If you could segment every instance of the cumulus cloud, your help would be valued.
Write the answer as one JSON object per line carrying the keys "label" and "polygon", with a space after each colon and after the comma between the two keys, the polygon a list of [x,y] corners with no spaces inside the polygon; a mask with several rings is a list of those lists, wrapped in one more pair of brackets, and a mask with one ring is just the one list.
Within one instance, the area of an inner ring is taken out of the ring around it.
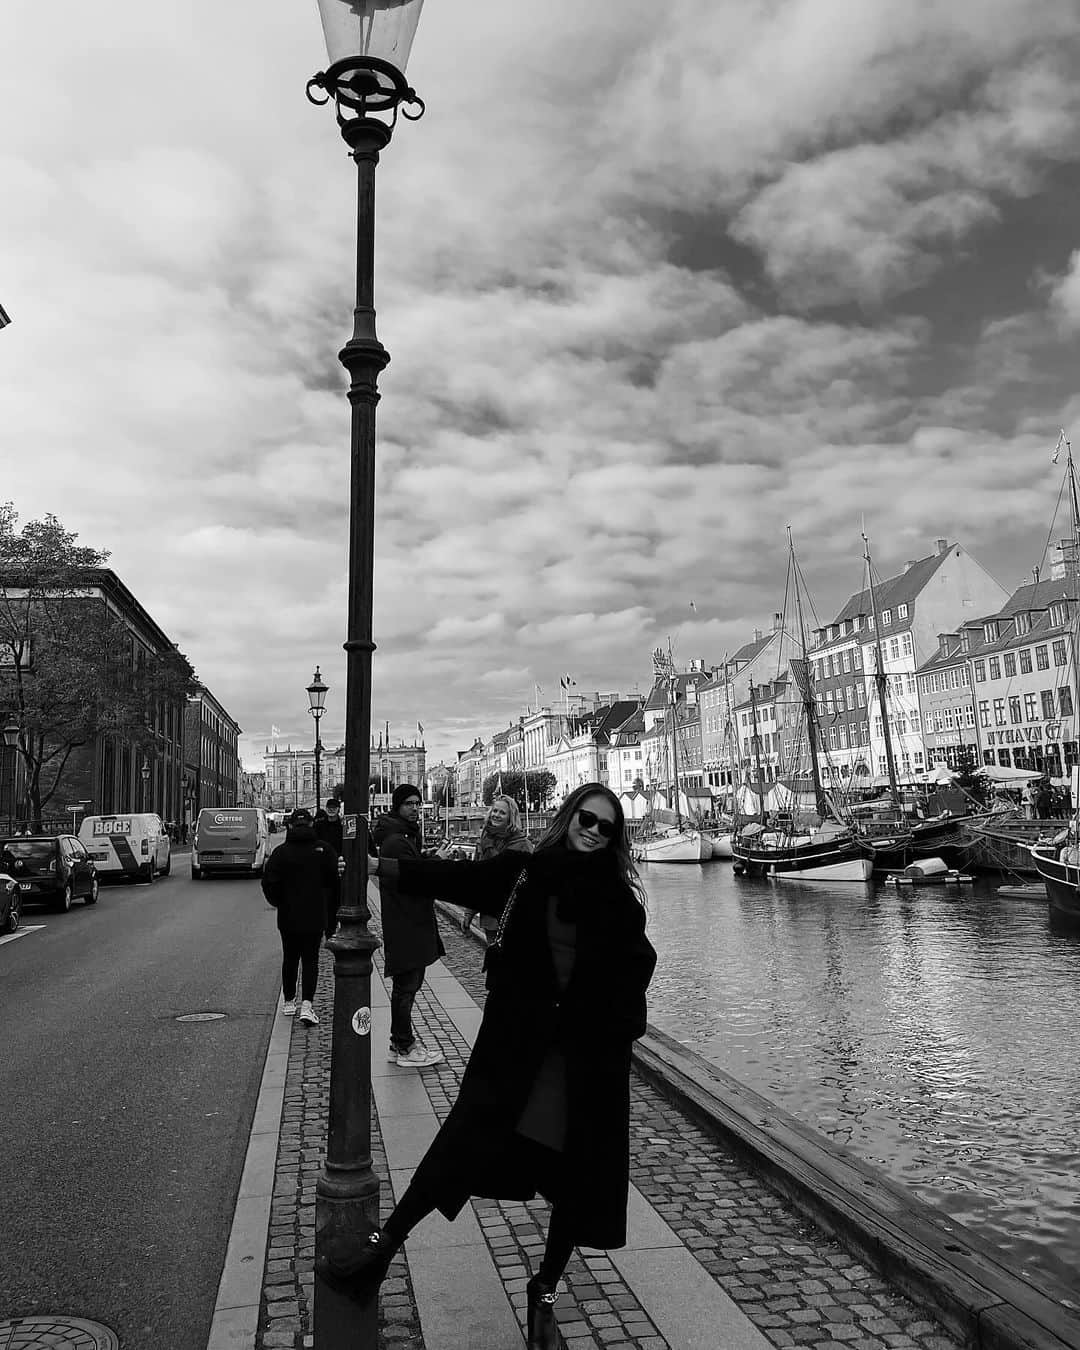
{"label": "cumulus cloud", "polygon": [[[1018,203],[1062,204],[1059,175],[1080,157],[1076,16],[1058,1],[688,0],[659,14],[651,0],[516,7],[479,0],[425,11],[408,73],[430,109],[422,122],[398,127],[378,174],[377,306],[380,335],[393,357],[379,384],[374,720],[423,725],[433,753],[446,755],[509,719],[568,668],[584,690],[647,685],[650,649],[672,633],[686,654],[717,660],[768,621],[783,592],[784,525],[793,525],[818,602],[826,609],[860,582],[858,521],[866,513],[883,567],[928,550],[937,534],[960,538],[1007,577],[1027,571],[1056,488],[1038,475],[1059,426],[1080,412],[1072,338],[1080,324],[1080,266],[1012,222]],[[43,102],[17,70],[0,75],[6,251],[0,299],[16,321],[0,335],[4,491],[28,518],[51,510],[100,547],[245,728],[244,753],[253,764],[272,723],[298,741],[311,735],[303,687],[318,660],[331,686],[324,738],[343,732],[350,420],[338,356],[353,306],[354,173],[329,113],[303,101],[304,81],[326,62],[315,12],[193,0],[181,13],[119,0],[71,13],[62,35],[33,0],[16,0],[21,70],[49,70],[53,97]],[[1000,287],[992,258],[1021,253],[1030,278],[1056,273],[1051,299]]]}

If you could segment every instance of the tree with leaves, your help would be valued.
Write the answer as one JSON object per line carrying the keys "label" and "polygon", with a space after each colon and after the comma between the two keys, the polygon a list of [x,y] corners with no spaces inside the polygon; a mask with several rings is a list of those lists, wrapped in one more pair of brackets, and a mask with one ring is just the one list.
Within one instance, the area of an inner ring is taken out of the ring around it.
{"label": "tree with leaves", "polygon": [[18,753],[22,761],[27,815],[38,829],[45,809],[55,799],[74,756],[100,736],[115,737],[139,753],[154,750],[168,704],[184,703],[193,686],[191,666],[177,650],[153,651],[106,599],[102,583],[113,574],[102,571],[109,553],[77,544],[77,536],[51,514],[18,528],[18,515],[10,502],[0,506],[0,703],[19,726]]}
{"label": "tree with leaves", "polygon": [[497,793],[510,796],[523,811],[526,805],[525,795],[528,791],[528,805],[530,810],[539,810],[545,807],[556,787],[556,777],[548,770],[510,770],[489,775],[483,782],[481,795],[483,804],[488,807]]}

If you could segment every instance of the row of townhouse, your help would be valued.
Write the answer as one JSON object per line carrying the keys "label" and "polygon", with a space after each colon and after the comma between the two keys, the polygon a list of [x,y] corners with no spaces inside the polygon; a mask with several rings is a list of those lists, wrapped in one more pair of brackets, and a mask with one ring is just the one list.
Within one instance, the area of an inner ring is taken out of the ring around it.
{"label": "row of townhouse", "polygon": [[[1079,733],[1073,707],[1073,645],[1069,635],[1077,599],[1075,559],[1065,544],[1048,580],[1024,584],[1011,596],[963,546],[939,538],[931,554],[908,562],[900,572],[852,594],[831,620],[807,634],[808,672],[818,727],[820,769],[826,786],[862,785],[886,775],[885,716],[899,778],[915,777],[942,763],[954,768],[973,754],[987,765],[1043,769],[1058,778],[1078,759]],[[695,659],[685,671],[660,672],[646,697],[580,695],[573,709],[534,708],[488,741],[479,739],[459,756],[455,783],[459,802],[479,807],[484,781],[501,768],[548,768],[556,778],[555,801],[579,782],[602,781],[617,791],[668,789],[676,776],[685,789],[705,788],[721,799],[743,779],[774,779],[805,760],[804,701],[790,663],[803,654],[802,639],[775,613],[771,625],[715,667]],[[887,696],[881,707],[878,674]]]}

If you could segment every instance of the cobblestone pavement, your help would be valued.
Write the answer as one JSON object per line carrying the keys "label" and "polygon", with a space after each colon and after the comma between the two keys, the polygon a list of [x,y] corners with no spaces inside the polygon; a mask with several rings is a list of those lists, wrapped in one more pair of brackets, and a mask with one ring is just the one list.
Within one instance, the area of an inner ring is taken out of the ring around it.
{"label": "cobblestone pavement", "polygon": [[[631,1111],[631,1169],[633,1183],[766,1338],[779,1347],[810,1347],[823,1350],[959,1350],[943,1328],[804,1219],[646,1081],[634,1075]],[[324,1025],[314,1032],[295,1025],[292,1037],[257,1350],[296,1350],[311,1345],[315,1181],[321,1164],[328,1100],[332,961],[324,950],[317,1004]],[[668,1350],[668,1344],[606,1254],[588,1251],[572,1255],[558,1309],[560,1328],[571,1350]],[[548,1211],[542,1200],[526,1204],[477,1200],[472,1203],[508,1297],[523,1325],[526,1281],[542,1255]],[[469,1049],[453,1022],[425,988],[415,1004],[419,1034],[445,1051],[446,1061],[422,1076],[434,1110],[441,1120],[453,1101]],[[420,1350],[423,1342],[405,1256],[396,1257],[380,1301],[379,1347]],[[446,966],[480,1005],[484,998],[479,946],[440,915]],[[385,1214],[389,1208],[390,1188],[381,1136],[373,1118],[373,1155]]]}

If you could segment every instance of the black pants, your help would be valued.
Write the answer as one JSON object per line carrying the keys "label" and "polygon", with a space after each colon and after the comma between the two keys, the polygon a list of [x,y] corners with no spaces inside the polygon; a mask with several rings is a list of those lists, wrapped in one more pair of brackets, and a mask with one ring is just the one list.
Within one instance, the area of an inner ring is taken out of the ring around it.
{"label": "black pants", "polygon": [[391,1047],[399,1053],[409,1053],[416,1040],[412,1025],[412,1011],[416,995],[424,983],[425,967],[393,973],[390,998],[391,1020],[390,1037]]}
{"label": "black pants", "polygon": [[280,932],[283,952],[282,969],[282,991],[286,1001],[294,999],[296,992],[298,968],[302,966],[301,995],[302,1000],[310,1001],[314,999],[317,986],[319,954],[322,937],[322,933],[304,934]]}

